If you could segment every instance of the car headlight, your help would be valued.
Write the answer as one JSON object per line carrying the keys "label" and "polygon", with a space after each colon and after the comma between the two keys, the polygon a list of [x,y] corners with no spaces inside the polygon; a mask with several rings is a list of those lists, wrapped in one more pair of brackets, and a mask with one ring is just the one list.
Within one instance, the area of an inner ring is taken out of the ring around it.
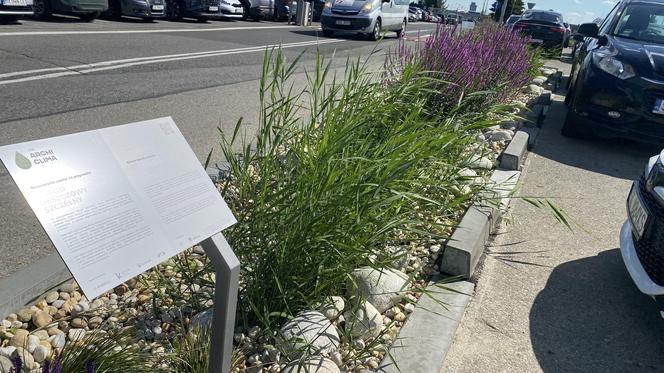
{"label": "car headlight", "polygon": [[324,8],[329,9],[332,7],[332,1],[328,0],[329,1],[325,1],[325,3]]}
{"label": "car headlight", "polygon": [[648,174],[646,178],[646,186],[648,190],[652,191],[656,187],[664,187],[664,164],[658,160],[653,166]]}
{"label": "car headlight", "polygon": [[378,1],[374,0],[374,1],[367,2],[361,9],[361,12],[364,13],[368,13],[372,11],[375,8]]}
{"label": "car headlight", "polygon": [[614,76],[624,80],[636,76],[635,70],[631,65],[624,63],[613,57],[600,54],[595,54],[593,59],[597,67],[606,72]]}

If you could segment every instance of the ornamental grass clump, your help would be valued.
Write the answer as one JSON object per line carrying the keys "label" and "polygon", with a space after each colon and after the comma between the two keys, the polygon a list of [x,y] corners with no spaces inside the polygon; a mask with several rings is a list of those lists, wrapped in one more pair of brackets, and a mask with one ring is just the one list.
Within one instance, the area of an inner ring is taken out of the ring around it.
{"label": "ornamental grass clump", "polygon": [[243,138],[244,125],[240,121],[232,135],[221,133],[221,146],[230,168],[229,178],[221,184],[222,192],[239,221],[224,233],[242,262],[239,308],[247,325],[262,324],[269,329],[278,326],[284,318],[311,307],[329,295],[344,294],[349,272],[361,266],[388,267],[396,258],[384,249],[390,243],[423,239],[444,239],[450,231],[449,222],[456,220],[480,187],[463,189],[467,182],[459,178],[458,173],[481,148],[473,146],[476,131],[494,124],[493,115],[504,109],[488,105],[481,114],[454,112],[444,117],[435,115],[430,109],[433,80],[412,64],[405,66],[385,84],[385,72],[375,58],[348,62],[343,80],[332,75],[329,63],[318,59],[308,77],[308,87],[304,92],[293,89],[292,77],[298,66],[298,60],[288,64],[280,51],[266,53],[260,90],[261,108],[258,130],[255,136]]}
{"label": "ornamental grass clump", "polygon": [[[519,89],[529,82],[534,72],[532,67],[537,55],[529,45],[529,40],[494,22],[481,22],[472,31],[460,32],[454,28],[441,27],[414,53],[406,48],[401,48],[402,58],[411,61],[415,55],[424,70],[440,82],[435,86],[439,92],[435,96],[434,104],[438,105],[444,111],[464,101],[466,110],[485,110],[486,105],[506,102],[515,96]],[[465,96],[471,99],[464,100]]]}

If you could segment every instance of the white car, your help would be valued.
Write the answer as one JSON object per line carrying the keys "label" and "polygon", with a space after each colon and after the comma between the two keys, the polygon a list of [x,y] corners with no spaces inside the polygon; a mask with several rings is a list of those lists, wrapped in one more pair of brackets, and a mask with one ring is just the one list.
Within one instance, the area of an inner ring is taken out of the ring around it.
{"label": "white car", "polygon": [[642,293],[652,296],[660,306],[660,312],[664,318],[664,149],[660,154],[651,158],[646,167],[644,175],[634,182],[627,201],[627,212],[628,218],[622,228],[620,236],[620,249],[624,263],[633,281]]}
{"label": "white car", "polygon": [[222,14],[221,16],[227,18],[242,18],[243,14],[243,6],[239,0],[220,0],[220,10]]}

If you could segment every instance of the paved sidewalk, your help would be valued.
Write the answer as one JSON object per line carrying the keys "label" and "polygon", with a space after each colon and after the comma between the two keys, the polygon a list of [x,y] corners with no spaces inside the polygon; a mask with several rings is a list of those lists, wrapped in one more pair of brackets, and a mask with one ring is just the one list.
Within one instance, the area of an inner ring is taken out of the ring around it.
{"label": "paved sidewalk", "polygon": [[451,372],[644,372],[664,371],[664,323],[651,299],[639,293],[626,272],[619,253],[619,230],[625,218],[625,200],[632,181],[641,174],[649,157],[659,152],[656,148],[625,142],[569,139],[560,136],[560,129],[566,113],[562,95],[556,97],[535,149],[529,156],[523,179],[522,196],[551,197],[582,226],[571,232],[546,212],[538,210],[521,200],[512,201],[512,223],[503,226],[492,244],[479,276],[475,296],[466,312],[442,371]]}

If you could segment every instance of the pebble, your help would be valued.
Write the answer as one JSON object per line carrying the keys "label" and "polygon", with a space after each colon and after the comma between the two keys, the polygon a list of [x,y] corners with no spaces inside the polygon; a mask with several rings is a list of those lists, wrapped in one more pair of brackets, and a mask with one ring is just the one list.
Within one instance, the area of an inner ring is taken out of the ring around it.
{"label": "pebble", "polygon": [[60,294],[60,298],[61,300],[65,300],[65,301],[70,299],[70,297],[71,297],[69,293],[65,292],[61,292]]}
{"label": "pebble", "polygon": [[2,320],[2,327],[6,329],[7,329],[11,328],[12,324],[12,322],[8,320]]}
{"label": "pebble", "polygon": [[12,372],[14,368],[14,364],[10,358],[4,356],[0,356],[0,372],[3,373],[7,373]]}
{"label": "pebble", "polygon": [[52,316],[47,312],[45,311],[40,311],[35,313],[32,317],[32,321],[34,325],[38,328],[41,328],[46,326],[52,322],[53,320]]}
{"label": "pebble", "polygon": [[48,339],[49,335],[47,331],[45,330],[37,330],[32,333],[32,335],[38,338],[39,338],[40,341],[45,341]]}
{"label": "pebble", "polygon": [[18,318],[21,322],[28,322],[32,319],[32,315],[35,314],[33,310],[29,308],[25,308],[20,310],[17,314]]}
{"label": "pebble", "polygon": [[340,368],[344,365],[342,355],[337,351],[330,353],[330,360],[332,361]]}
{"label": "pebble", "polygon": [[29,337],[29,333],[28,331],[23,329],[20,329],[15,332],[13,337],[11,338],[9,343],[11,346],[18,347],[23,347],[27,345],[28,335]]}
{"label": "pebble", "polygon": [[53,348],[57,348],[58,349],[63,348],[66,342],[66,337],[65,335],[62,331],[61,333],[51,336],[48,340]]}
{"label": "pebble", "polygon": [[83,329],[87,327],[88,325],[85,319],[83,318],[73,318],[70,323],[70,325],[74,328]]}
{"label": "pebble", "polygon": [[[411,303],[406,303],[404,307],[404,311],[409,312],[407,313],[412,313],[415,309],[415,305]],[[435,268],[434,266],[434,270],[438,270]]]}
{"label": "pebble", "polygon": [[71,293],[76,290],[73,283],[72,282],[68,282],[63,284],[62,284],[60,288],[60,291],[66,293]]}
{"label": "pebble", "polygon": [[49,350],[44,346],[40,345],[36,347],[32,353],[35,361],[39,363],[41,363],[45,360],[49,353]]}
{"label": "pebble", "polygon": [[55,301],[58,300],[59,296],[59,292],[55,291],[51,291],[53,292],[49,292],[45,297],[45,301],[49,304],[51,304]]}
{"label": "pebble", "polygon": [[395,321],[402,322],[406,320],[406,315],[404,313],[400,312],[396,314],[394,318]]}
{"label": "pebble", "polygon": [[3,356],[12,359],[15,357],[16,347],[12,346],[6,346],[8,347],[4,347],[0,348],[0,356]]}
{"label": "pebble", "polygon": [[78,341],[83,339],[86,333],[87,332],[83,329],[70,329],[68,333],[68,339],[71,341]]}
{"label": "pebble", "polygon": [[103,323],[103,319],[101,317],[97,316],[93,317],[88,320],[88,326],[93,329],[95,329],[99,327]]}
{"label": "pebble", "polygon": [[18,316],[14,313],[9,313],[11,314],[7,315],[6,320],[10,321],[11,322],[18,320]]}

